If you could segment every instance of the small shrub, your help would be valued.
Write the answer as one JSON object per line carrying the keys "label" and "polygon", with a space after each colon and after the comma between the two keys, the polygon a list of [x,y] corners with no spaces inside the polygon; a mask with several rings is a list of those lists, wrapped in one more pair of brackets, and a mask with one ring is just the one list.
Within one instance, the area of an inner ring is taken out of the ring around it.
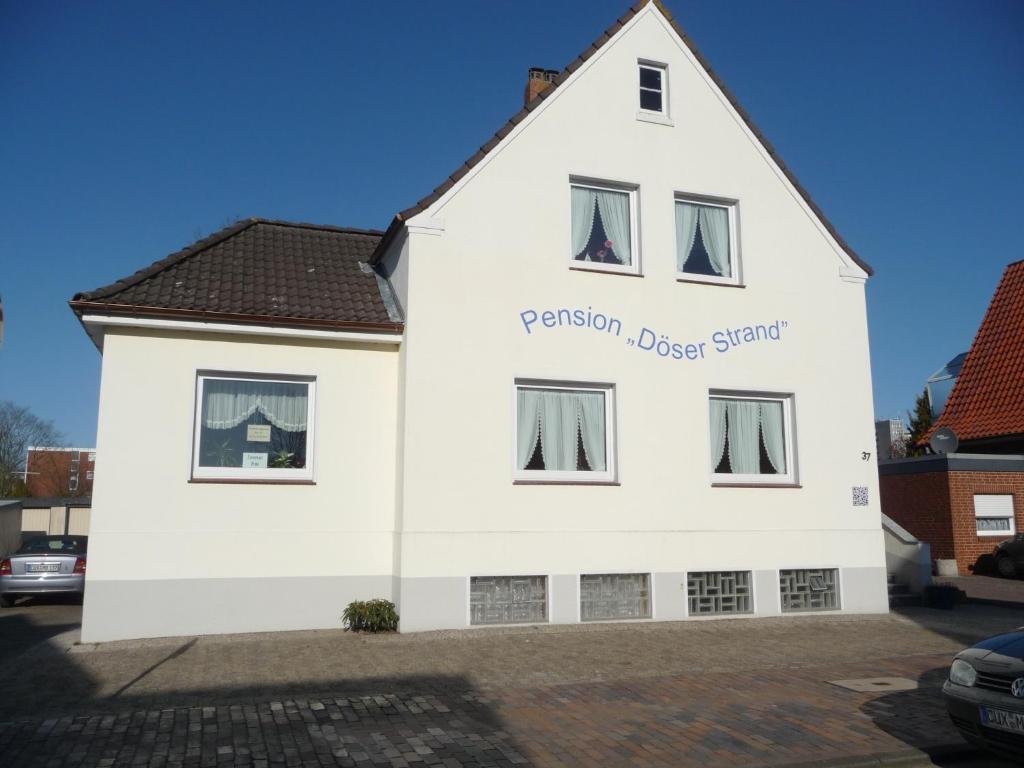
{"label": "small shrub", "polygon": [[348,631],[377,633],[382,632],[393,632],[397,630],[399,618],[394,603],[383,599],[373,599],[366,601],[353,601],[345,609],[342,618],[344,628]]}

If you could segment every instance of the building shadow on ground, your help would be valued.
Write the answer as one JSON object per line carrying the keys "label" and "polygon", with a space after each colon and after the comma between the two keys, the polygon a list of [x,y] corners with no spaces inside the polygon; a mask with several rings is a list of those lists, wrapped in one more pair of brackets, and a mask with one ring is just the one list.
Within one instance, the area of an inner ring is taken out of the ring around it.
{"label": "building shadow on ground", "polygon": [[79,765],[99,765],[112,758],[119,764],[162,764],[193,760],[195,764],[270,765],[394,765],[398,764],[525,765],[531,762],[508,732],[495,703],[465,676],[440,674],[303,681],[292,684],[211,686],[136,695],[131,687],[165,664],[188,652],[196,638],[173,647],[117,690],[100,693],[101,687],[63,643],[47,643],[48,639],[79,625],[33,621],[30,611],[0,614],[0,685],[6,694],[0,698],[0,765],[45,766],[60,764],[71,754]]}
{"label": "building shadow on ground", "polygon": [[81,765],[103,764],[102,759],[132,759],[134,764],[161,764],[190,756],[204,765],[229,759],[232,765],[388,765],[411,764],[466,765],[528,765],[530,760],[506,729],[506,725],[493,703],[466,678],[458,675],[401,676],[366,679],[351,684],[343,680],[325,681],[317,691],[290,685],[222,688],[162,693],[158,696],[137,696],[124,692],[98,698],[88,692],[96,688],[86,675],[75,680],[73,662],[62,675],[70,698],[80,697],[74,708],[62,697],[44,712],[21,706],[20,711],[0,713],[0,764],[48,767],[71,752],[81,757]]}
{"label": "building shadow on ground", "polygon": [[72,606],[80,605],[80,600],[70,596],[49,596],[37,598],[24,598],[18,601],[16,608],[0,609],[0,672],[17,657],[32,649],[37,647],[48,639],[80,628],[79,612],[69,613],[65,611],[55,616],[48,616],[41,620],[29,610],[17,610],[31,608],[37,606]]}
{"label": "building shadow on ground", "polygon": [[1013,631],[1024,624],[1024,606],[1019,608],[1001,605],[990,605],[968,601],[958,603],[951,609],[944,609],[921,607],[905,607],[893,609],[893,613],[911,621],[919,626],[948,639],[952,640],[965,648],[994,635]]}
{"label": "building shadow on ground", "polygon": [[[879,729],[898,739],[909,746],[922,750],[931,756],[932,764],[938,766],[963,766],[968,757],[975,757],[968,764],[1000,768],[1018,765],[975,749],[964,740],[947,715],[941,693],[942,685],[948,674],[948,667],[944,665],[927,670],[918,677],[916,690],[895,692],[873,698],[861,707],[862,713],[869,717]],[[979,758],[983,763],[975,762]]]}

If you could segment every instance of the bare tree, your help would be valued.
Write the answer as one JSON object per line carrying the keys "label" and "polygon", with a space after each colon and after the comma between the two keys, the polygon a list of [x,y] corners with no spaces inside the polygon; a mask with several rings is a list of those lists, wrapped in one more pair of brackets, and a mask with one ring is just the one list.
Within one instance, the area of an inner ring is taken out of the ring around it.
{"label": "bare tree", "polygon": [[25,494],[24,477],[28,446],[52,446],[61,444],[64,438],[52,422],[39,418],[27,408],[8,401],[0,401],[0,499]]}

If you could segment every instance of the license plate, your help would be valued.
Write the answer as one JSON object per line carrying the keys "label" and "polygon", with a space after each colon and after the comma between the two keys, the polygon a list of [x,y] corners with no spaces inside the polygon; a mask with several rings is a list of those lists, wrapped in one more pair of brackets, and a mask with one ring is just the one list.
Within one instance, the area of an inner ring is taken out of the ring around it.
{"label": "license plate", "polygon": [[36,573],[59,572],[59,563],[30,563],[26,565],[26,572],[31,573]]}
{"label": "license plate", "polygon": [[1015,733],[1024,733],[1024,712],[1015,712],[983,706],[979,706],[980,721],[985,726]]}

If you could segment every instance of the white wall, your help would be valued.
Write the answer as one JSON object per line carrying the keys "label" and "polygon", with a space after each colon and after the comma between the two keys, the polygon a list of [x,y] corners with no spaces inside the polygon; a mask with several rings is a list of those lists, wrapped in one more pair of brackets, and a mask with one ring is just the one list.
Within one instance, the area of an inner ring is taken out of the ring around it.
{"label": "white wall", "polygon": [[[104,345],[98,451],[101,467],[94,486],[88,584],[82,635],[86,640],[151,635],[340,625],[338,618],[349,598],[389,597],[392,570],[394,511],[395,410],[398,356],[394,347],[339,343],[108,329]],[[190,483],[196,370],[214,370],[316,376],[315,485]],[[162,622],[139,584],[194,606],[173,625]],[[311,610],[301,587],[289,590],[289,579],[312,579],[335,590]],[[256,616],[230,607],[232,601],[246,599],[254,591],[266,594],[266,603]],[[216,604],[203,604],[201,595],[224,580],[238,586],[239,596],[227,589]],[[348,595],[346,583],[379,593]]]}
{"label": "white wall", "polygon": [[[410,234],[405,364],[402,579],[476,574],[641,571],[819,566],[883,568],[863,283],[840,278],[860,271],[830,240],[650,5],[627,32],[612,42],[530,116],[521,135],[490,155],[466,181],[421,215],[443,221],[443,235]],[[612,382],[616,384],[619,475],[618,486],[515,485],[512,481],[513,381],[516,377]],[[709,479],[707,394],[711,387],[794,392],[800,488],[712,488]],[[569,270],[570,175],[639,184],[641,277]],[[677,282],[672,196],[676,191],[738,199],[744,288]],[[576,328],[522,330],[520,311],[588,307],[620,318],[629,336],[646,326],[676,342],[705,341],[716,329],[786,319],[783,340],[744,347],[700,361],[666,360],[602,333]],[[668,63],[674,128],[636,120],[636,65],[640,58]],[[851,486],[868,486],[870,505],[853,507]],[[872,604],[884,611],[884,594]],[[403,617],[418,609],[404,603]]]}

